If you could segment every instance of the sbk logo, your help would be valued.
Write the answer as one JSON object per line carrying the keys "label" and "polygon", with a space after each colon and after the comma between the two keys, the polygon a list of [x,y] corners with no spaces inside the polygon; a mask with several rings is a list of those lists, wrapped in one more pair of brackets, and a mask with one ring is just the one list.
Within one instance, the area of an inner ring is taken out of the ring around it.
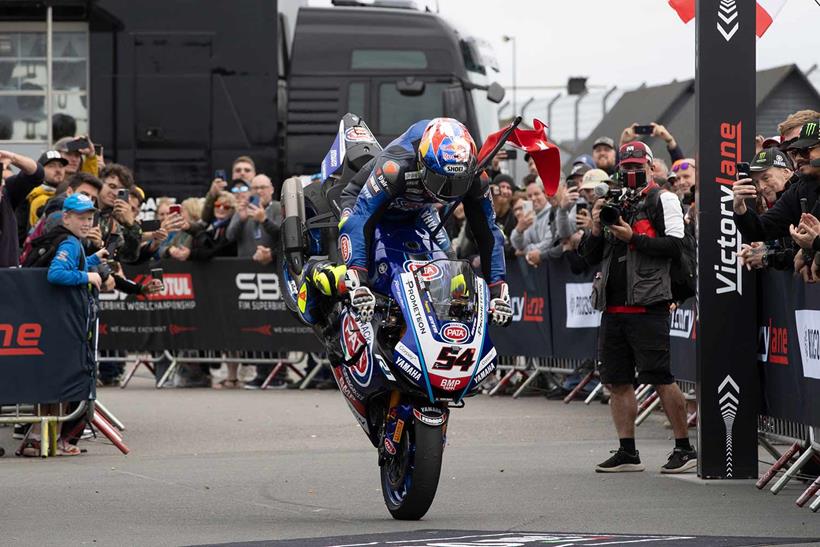
{"label": "sbk logo", "polygon": [[43,351],[38,347],[40,339],[42,335],[42,326],[37,323],[26,323],[20,324],[18,328],[13,324],[0,323],[0,356],[40,356],[44,355]]}
{"label": "sbk logo", "polygon": [[241,301],[269,301],[280,300],[282,299],[278,275],[271,273],[239,273],[235,279],[235,283],[240,292],[238,299]]}
{"label": "sbk logo", "polygon": [[773,326],[773,321],[770,317],[768,326],[761,326],[759,334],[759,349],[758,358],[760,362],[783,365],[788,365],[788,330],[784,327],[777,327]]}

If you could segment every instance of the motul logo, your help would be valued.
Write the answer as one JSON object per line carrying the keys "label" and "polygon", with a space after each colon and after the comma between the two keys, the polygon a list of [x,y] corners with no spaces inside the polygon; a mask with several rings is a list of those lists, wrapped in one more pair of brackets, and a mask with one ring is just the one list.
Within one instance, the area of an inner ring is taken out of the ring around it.
{"label": "motul logo", "polygon": [[14,324],[0,324],[0,356],[39,356],[44,355],[43,351],[39,349],[38,345],[42,334],[42,326],[37,323],[25,323],[16,328]]}
{"label": "motul logo", "polygon": [[174,274],[165,273],[163,277],[163,290],[159,293],[147,297],[148,300],[194,300],[194,294],[192,278],[191,274],[184,273]]}

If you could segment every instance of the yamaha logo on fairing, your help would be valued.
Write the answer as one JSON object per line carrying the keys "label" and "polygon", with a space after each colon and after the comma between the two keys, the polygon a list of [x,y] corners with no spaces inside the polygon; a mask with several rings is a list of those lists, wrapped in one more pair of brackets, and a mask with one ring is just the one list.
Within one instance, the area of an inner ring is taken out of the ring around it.
{"label": "yamaha logo on fairing", "polygon": [[421,372],[406,360],[400,357],[396,359],[396,365],[404,372],[415,381],[418,382],[421,377]]}

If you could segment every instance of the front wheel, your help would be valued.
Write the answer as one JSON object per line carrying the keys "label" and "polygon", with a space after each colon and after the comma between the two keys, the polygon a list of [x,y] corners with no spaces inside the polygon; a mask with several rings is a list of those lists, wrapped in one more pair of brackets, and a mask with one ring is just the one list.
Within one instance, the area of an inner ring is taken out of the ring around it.
{"label": "front wheel", "polygon": [[426,514],[434,499],[440,475],[444,444],[443,426],[434,427],[428,426],[416,420],[413,427],[405,429],[394,456],[390,457],[380,466],[382,490],[386,505],[392,516],[398,520],[419,520]]}

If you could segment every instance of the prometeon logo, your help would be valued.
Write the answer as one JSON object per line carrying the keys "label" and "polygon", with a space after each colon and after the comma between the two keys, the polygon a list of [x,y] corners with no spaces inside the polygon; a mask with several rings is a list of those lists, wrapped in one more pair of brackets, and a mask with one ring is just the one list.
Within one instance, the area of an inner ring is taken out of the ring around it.
{"label": "prometeon logo", "polygon": [[720,175],[714,178],[720,189],[720,229],[721,237],[715,241],[720,248],[720,260],[714,267],[717,284],[716,295],[734,292],[742,296],[742,269],[738,257],[742,241],[733,218],[733,195],[732,190],[737,174],[736,163],[741,161],[742,122],[733,123],[723,122],[720,126]]}
{"label": "prometeon logo", "polygon": [[760,362],[767,363],[785,365],[789,365],[788,356],[788,329],[785,327],[779,327],[773,326],[773,321],[770,317],[768,324],[760,327],[758,349],[759,347],[758,358]]}
{"label": "prometeon logo", "polygon": [[20,324],[18,328],[13,324],[0,323],[0,356],[40,356],[44,355],[43,351],[38,347],[42,332],[42,326],[37,323],[26,323]]}

